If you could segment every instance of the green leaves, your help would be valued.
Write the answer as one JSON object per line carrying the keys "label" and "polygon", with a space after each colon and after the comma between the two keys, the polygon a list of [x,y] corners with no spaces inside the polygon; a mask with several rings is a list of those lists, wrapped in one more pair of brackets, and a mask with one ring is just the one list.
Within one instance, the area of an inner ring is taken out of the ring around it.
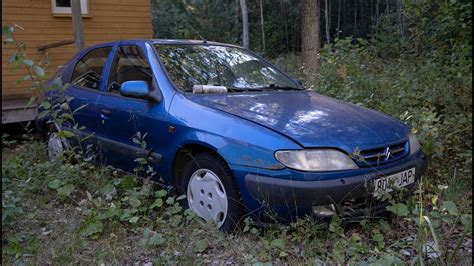
{"label": "green leaves", "polygon": [[154,232],[149,229],[150,228],[145,228],[143,235],[143,237],[140,241],[139,244],[142,246],[149,248],[153,247],[157,247],[163,245],[165,241],[165,239],[161,233]]}
{"label": "green leaves", "polygon": [[461,222],[464,227],[464,230],[468,232],[471,232],[472,230],[472,214],[464,214],[462,215],[461,216]]}
{"label": "green leaves", "polygon": [[23,59],[23,61],[22,61],[25,65],[32,66],[33,66],[33,61],[28,59]]}
{"label": "green leaves", "polygon": [[14,28],[11,26],[4,25],[6,26],[2,26],[2,36],[7,37],[13,36],[12,35],[13,31],[14,33]]}
{"label": "green leaves", "polygon": [[278,249],[283,250],[285,246],[285,242],[284,240],[279,238],[280,239],[275,239],[271,241],[270,245],[273,247],[280,248]]}
{"label": "green leaves", "polygon": [[43,101],[40,105],[40,107],[46,110],[52,109],[51,108],[51,103],[47,101]]}
{"label": "green leaves", "polygon": [[387,206],[386,209],[391,212],[397,215],[402,217],[406,217],[409,213],[409,211],[407,205],[403,203],[397,203],[390,206]]}
{"label": "green leaves", "polygon": [[54,179],[48,182],[48,187],[57,191],[57,194],[59,198],[63,199],[69,197],[73,191],[74,191],[75,187],[73,184],[69,184],[63,185],[65,182],[65,181],[58,179]]}
{"label": "green leaves", "polygon": [[14,53],[10,55],[8,61],[7,60],[8,64],[12,64],[18,60],[19,58],[19,57],[18,53]]}
{"label": "green leaves", "polygon": [[70,138],[76,135],[72,132],[67,130],[62,130],[58,132],[58,136],[68,138]]}
{"label": "green leaves", "polygon": [[72,192],[73,192],[75,187],[74,186],[73,184],[69,184],[62,187],[57,190],[58,194],[58,195],[60,198],[64,198],[69,197]]}
{"label": "green leaves", "polygon": [[150,209],[159,208],[163,206],[163,200],[160,198],[156,199],[155,199],[154,203],[149,207]]}
{"label": "green leaves", "polygon": [[49,188],[57,190],[61,185],[62,182],[58,179],[54,179],[48,182],[48,186]]}
{"label": "green leaves", "polygon": [[201,253],[205,251],[208,247],[208,240],[206,239],[202,239],[197,241],[193,244],[193,251],[197,253]]}
{"label": "green leaves", "polygon": [[149,245],[154,246],[158,246],[162,245],[165,241],[162,234],[158,233],[156,233],[151,237],[149,241]]}
{"label": "green leaves", "polygon": [[33,69],[34,74],[41,78],[45,76],[45,74],[44,69],[37,65],[33,65],[35,66],[32,66],[32,71]]}
{"label": "green leaves", "polygon": [[134,208],[138,208],[141,204],[141,201],[136,197],[130,197],[129,200],[130,205]]}
{"label": "green leaves", "polygon": [[97,239],[99,234],[103,231],[104,227],[103,223],[100,221],[91,221],[83,226],[79,231],[80,235],[85,237],[89,237],[93,239]]}
{"label": "green leaves", "polygon": [[367,262],[364,262],[360,264],[363,265],[368,265],[372,266],[383,265],[397,266],[398,265],[405,265],[401,259],[395,256],[391,255],[383,255],[385,256],[377,257],[370,257]]}
{"label": "green leaves", "polygon": [[156,198],[162,198],[167,195],[167,191],[162,189],[163,190],[156,191],[154,195]]}
{"label": "green leaves", "polygon": [[447,211],[450,215],[456,216],[459,215],[458,209],[457,208],[454,202],[450,201],[444,201],[443,204],[443,209]]}
{"label": "green leaves", "polygon": [[133,224],[137,222],[139,219],[139,217],[138,216],[134,216],[136,217],[131,217],[133,218],[129,219],[129,222]]}

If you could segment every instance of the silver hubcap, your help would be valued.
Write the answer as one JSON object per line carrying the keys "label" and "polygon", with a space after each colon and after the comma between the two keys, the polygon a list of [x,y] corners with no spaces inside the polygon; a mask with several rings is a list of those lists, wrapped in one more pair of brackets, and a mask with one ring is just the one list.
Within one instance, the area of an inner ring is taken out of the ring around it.
{"label": "silver hubcap", "polygon": [[226,192],[221,181],[215,173],[207,169],[199,169],[190,178],[187,189],[187,199],[189,207],[200,217],[207,221],[212,221],[216,223],[218,228],[220,228],[226,219],[228,208],[228,204]]}
{"label": "silver hubcap", "polygon": [[50,134],[48,140],[48,150],[49,158],[55,160],[53,159],[57,159],[65,152],[64,145],[62,138],[57,135],[58,134],[54,132]]}

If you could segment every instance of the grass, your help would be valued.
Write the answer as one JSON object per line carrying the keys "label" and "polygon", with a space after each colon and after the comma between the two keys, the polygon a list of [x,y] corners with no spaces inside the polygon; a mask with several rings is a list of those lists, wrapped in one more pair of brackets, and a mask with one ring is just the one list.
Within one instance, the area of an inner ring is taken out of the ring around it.
{"label": "grass", "polygon": [[[406,263],[471,264],[471,248],[466,246],[472,239],[472,195],[465,177],[459,176],[446,179],[447,188],[433,182],[423,184],[422,193],[415,196],[412,202],[400,203],[391,219],[364,220],[357,224],[344,227],[336,216],[327,227],[305,218],[289,225],[277,225],[266,228],[256,227],[248,218],[241,229],[231,234],[224,234],[201,222],[190,211],[182,210],[175,196],[162,189],[158,184],[112,168],[84,163],[50,162],[47,158],[45,145],[29,137],[25,140],[3,139],[2,154],[2,264],[60,264],[71,263],[92,264],[103,263],[126,264],[151,262],[155,264],[208,263],[250,263],[263,262],[305,264],[323,262],[331,264],[402,264]],[[436,238],[440,255],[434,255],[427,246],[431,245]],[[420,211],[430,219],[420,224]]]}

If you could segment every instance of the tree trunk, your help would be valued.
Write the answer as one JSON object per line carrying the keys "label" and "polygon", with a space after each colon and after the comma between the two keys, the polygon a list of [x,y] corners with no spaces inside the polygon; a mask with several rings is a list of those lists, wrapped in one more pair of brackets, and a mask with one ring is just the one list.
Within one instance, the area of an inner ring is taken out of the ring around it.
{"label": "tree trunk", "polygon": [[326,39],[326,43],[329,44],[330,42],[330,30],[329,13],[328,0],[325,0],[325,25]]}
{"label": "tree trunk", "polygon": [[248,49],[249,47],[249,35],[248,16],[248,11],[247,7],[246,0],[240,0],[240,3],[242,15],[242,22],[243,30],[242,35],[243,47]]}
{"label": "tree trunk", "polygon": [[265,51],[265,35],[264,24],[263,9],[262,0],[260,0],[260,15],[261,21],[260,19],[261,25],[262,42],[263,46],[263,51]]}
{"label": "tree trunk", "polygon": [[403,4],[402,0],[398,0],[397,2],[398,8],[398,15],[400,34],[403,38],[404,34],[403,11]]}
{"label": "tree trunk", "polygon": [[240,0],[237,0],[237,3],[235,5],[235,15],[234,28],[237,29],[235,39],[236,37],[236,44],[239,41],[240,37],[240,33],[238,29],[240,28],[239,24],[240,24],[239,18],[241,17],[240,6]]}
{"label": "tree trunk", "polygon": [[314,89],[318,86],[319,66],[319,9],[318,0],[301,0],[301,35],[303,63],[305,68],[305,75],[310,89]]}
{"label": "tree trunk", "polygon": [[375,17],[375,26],[379,25],[378,24],[379,16],[379,6],[380,0],[376,0],[376,9],[375,14],[376,12]]}
{"label": "tree trunk", "polygon": [[342,5],[341,0],[339,0],[338,5],[338,14],[337,23],[337,27],[336,38],[337,36],[338,38],[341,31],[341,27],[340,29],[341,23],[340,25],[341,19],[341,7]]}
{"label": "tree trunk", "polygon": [[354,37],[356,36],[357,28],[357,0],[354,0],[354,24],[353,33]]}
{"label": "tree trunk", "polygon": [[373,25],[375,20],[374,18],[373,5],[373,0],[370,0],[370,7],[371,21],[371,25]]}
{"label": "tree trunk", "polygon": [[[284,2],[280,0],[280,8],[283,13],[284,25],[285,34],[286,46],[287,50],[292,50],[291,46],[290,45],[289,37],[288,26],[288,17],[285,6]],[[291,10],[290,11],[291,13]]]}

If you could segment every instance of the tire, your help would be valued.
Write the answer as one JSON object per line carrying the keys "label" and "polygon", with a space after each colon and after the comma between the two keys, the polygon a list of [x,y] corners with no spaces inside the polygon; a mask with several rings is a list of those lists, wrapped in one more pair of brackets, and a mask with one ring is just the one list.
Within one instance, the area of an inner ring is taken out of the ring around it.
{"label": "tire", "polygon": [[58,160],[62,159],[65,153],[69,146],[69,145],[66,139],[57,135],[58,130],[57,128],[54,124],[50,124],[45,126],[45,132],[44,136],[47,147],[48,152],[48,156],[50,160]]}
{"label": "tire", "polygon": [[200,217],[207,221],[212,220],[219,229],[225,232],[230,232],[236,228],[244,215],[244,209],[238,187],[232,174],[226,162],[219,157],[211,153],[201,153],[191,158],[186,164],[182,172],[178,185],[179,192],[187,196],[182,202],[183,206],[192,210]]}

